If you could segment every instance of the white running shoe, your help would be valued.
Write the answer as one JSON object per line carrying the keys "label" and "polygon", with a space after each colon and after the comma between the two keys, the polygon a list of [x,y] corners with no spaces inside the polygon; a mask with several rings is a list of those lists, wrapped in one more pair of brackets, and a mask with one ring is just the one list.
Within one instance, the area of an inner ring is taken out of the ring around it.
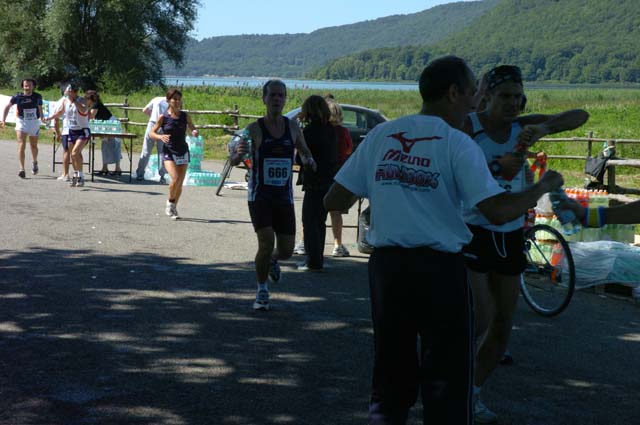
{"label": "white running shoe", "polygon": [[166,203],[165,214],[170,217],[172,216],[174,207],[175,207],[175,204],[168,201],[166,201]]}
{"label": "white running shoe", "polygon": [[268,311],[270,307],[269,304],[269,294],[268,290],[264,289],[259,289],[257,292],[255,301],[253,305],[253,309],[256,310]]}
{"label": "white running shoe", "polygon": [[57,181],[66,182],[70,182],[71,180],[68,174],[66,174],[59,176],[57,179]]}
{"label": "white running shoe", "polygon": [[350,255],[349,251],[347,249],[344,245],[340,244],[340,245],[334,247],[332,254],[333,257],[349,257]]}
{"label": "white running shoe", "polygon": [[474,397],[473,405],[475,424],[492,424],[497,423],[498,417],[497,415],[484,405],[484,403],[480,399],[478,395]]}
{"label": "white running shoe", "polygon": [[293,252],[298,255],[306,255],[306,253],[304,245],[304,241],[299,241],[298,244],[295,245]]}

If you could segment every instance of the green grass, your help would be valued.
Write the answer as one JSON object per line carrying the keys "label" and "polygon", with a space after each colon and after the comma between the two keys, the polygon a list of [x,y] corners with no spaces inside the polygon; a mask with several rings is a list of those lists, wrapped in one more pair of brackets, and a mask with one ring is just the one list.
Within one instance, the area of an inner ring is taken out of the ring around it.
{"label": "green grass", "polygon": [[[596,138],[640,139],[640,89],[577,88],[573,89],[536,89],[527,91],[528,101],[526,113],[543,113],[550,114],[573,108],[581,108],[590,112],[590,119],[584,126],[576,130],[559,134],[551,137],[585,137],[591,130]],[[262,115],[264,111],[260,88],[199,86],[183,88],[184,109],[199,110],[230,110],[237,106],[242,114]],[[390,119],[417,112],[420,108],[420,97],[418,92],[372,90],[332,90],[333,95],[341,102],[361,105],[379,110]],[[122,103],[127,96],[129,105],[143,107],[152,97],[165,95],[161,88],[148,88],[126,96],[103,93],[102,100],[106,103]],[[205,139],[205,158],[223,159],[226,154],[225,145],[228,138],[221,130],[205,130],[201,133]],[[586,155],[586,143],[540,143],[539,148],[556,155]],[[582,179],[583,160],[550,160],[550,167],[577,175]],[[301,105],[305,98],[312,94],[324,94],[320,91],[305,89],[289,89],[287,110]],[[211,124],[234,124],[231,117],[219,115],[197,115],[192,117],[196,125]],[[628,158],[640,158],[640,145],[618,145],[618,156]],[[637,170],[630,168],[619,168],[618,175],[621,180],[630,179],[635,187],[640,183]],[[57,99],[61,96],[57,89],[39,91],[45,99]],[[148,117],[137,111],[129,111],[130,121],[146,122]],[[3,130],[0,134],[1,138],[14,138],[13,130]],[[142,136],[146,127],[130,127],[129,130]],[[112,107],[114,113],[119,117],[123,117],[123,111]],[[239,126],[245,126],[251,119],[239,119]],[[8,94],[16,89],[5,89],[0,92]],[[136,142],[135,150],[140,148],[141,137]]]}

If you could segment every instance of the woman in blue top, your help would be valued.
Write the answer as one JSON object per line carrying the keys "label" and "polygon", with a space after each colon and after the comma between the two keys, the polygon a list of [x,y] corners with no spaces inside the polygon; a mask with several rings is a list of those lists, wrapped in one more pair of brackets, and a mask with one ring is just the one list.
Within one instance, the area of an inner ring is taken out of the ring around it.
{"label": "woman in blue top", "polygon": [[[186,141],[186,131],[188,126],[194,136],[198,136],[198,131],[193,124],[190,116],[181,110],[182,104],[182,93],[176,89],[171,89],[167,92],[166,97],[169,107],[167,111],[159,117],[150,135],[154,139],[162,141],[163,145],[162,155],[165,167],[170,175],[171,179],[165,213],[172,219],[178,219],[177,204],[180,197],[190,158],[188,145]],[[162,128],[162,134],[157,133]]]}

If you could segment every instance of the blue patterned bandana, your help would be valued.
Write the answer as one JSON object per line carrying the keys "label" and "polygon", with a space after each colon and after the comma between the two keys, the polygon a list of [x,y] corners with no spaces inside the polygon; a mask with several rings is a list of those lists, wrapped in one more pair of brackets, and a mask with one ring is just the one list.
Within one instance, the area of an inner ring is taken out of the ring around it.
{"label": "blue patterned bandana", "polygon": [[522,84],[522,76],[520,68],[516,66],[508,65],[502,65],[492,69],[487,75],[487,81],[488,89],[490,90],[501,84],[511,81],[513,82]]}

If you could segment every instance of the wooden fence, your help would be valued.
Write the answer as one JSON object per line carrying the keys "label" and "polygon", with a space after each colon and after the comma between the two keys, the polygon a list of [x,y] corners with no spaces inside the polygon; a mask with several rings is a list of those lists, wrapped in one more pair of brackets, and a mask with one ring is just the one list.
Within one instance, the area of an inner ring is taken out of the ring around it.
{"label": "wooden fence", "polygon": [[[228,132],[239,130],[239,118],[256,119],[261,117],[256,115],[241,114],[236,104],[232,110],[183,110],[191,115],[225,115],[233,118],[233,125],[214,124],[200,125],[194,123],[194,126],[200,130],[222,130]],[[129,126],[135,126],[146,127],[149,122],[137,122],[129,120],[129,111],[138,111],[142,112],[144,108],[132,106],[128,103],[128,99],[124,99],[124,103],[106,103],[105,106],[121,109],[123,117],[119,119],[123,124],[127,132]]]}
{"label": "wooden fence", "polygon": [[[586,152],[585,156],[571,155],[548,155],[549,158],[586,161],[587,157],[593,157],[593,144],[597,143],[601,144],[605,143],[614,150],[617,144],[640,144],[640,140],[632,139],[615,139],[595,138],[591,131],[587,137],[553,138],[543,138],[539,141],[554,143],[579,142],[587,144]],[[260,118],[261,116],[245,114],[241,114],[236,104],[231,110],[184,110],[191,115],[225,115],[233,118],[233,125],[213,124],[199,125],[194,122],[195,127],[201,130],[222,130],[226,132],[231,132],[240,129],[239,124],[239,118],[254,119]],[[607,162],[607,185],[610,193],[631,194],[640,194],[640,189],[635,189],[623,188],[616,185],[616,167],[629,167],[640,168],[640,160],[636,159],[626,159],[614,157]],[[119,118],[128,132],[128,126],[135,126],[146,127],[148,122],[138,122],[130,121],[129,116],[129,111],[142,111],[143,107],[130,106],[126,98],[123,103],[108,103],[104,106],[118,108],[123,111],[123,118]],[[596,155],[601,151],[596,150]]]}
{"label": "wooden fence", "polygon": [[[543,138],[539,141],[555,143],[572,142],[587,143],[586,156],[568,155],[548,155],[548,158],[579,160],[585,161],[589,157],[593,157],[593,143],[603,144],[606,143],[609,148],[615,152],[615,148],[617,144],[640,144],[640,140],[634,139],[613,139],[597,138],[593,137],[593,132],[590,132],[588,136],[583,138],[579,137],[563,138]],[[614,156],[607,161],[607,181],[606,185],[610,193],[627,194],[640,194],[640,189],[632,188],[623,188],[616,185],[616,167],[622,166],[629,167],[640,168],[640,160],[636,159],[625,159]],[[595,157],[599,154],[601,150],[597,149]]]}

